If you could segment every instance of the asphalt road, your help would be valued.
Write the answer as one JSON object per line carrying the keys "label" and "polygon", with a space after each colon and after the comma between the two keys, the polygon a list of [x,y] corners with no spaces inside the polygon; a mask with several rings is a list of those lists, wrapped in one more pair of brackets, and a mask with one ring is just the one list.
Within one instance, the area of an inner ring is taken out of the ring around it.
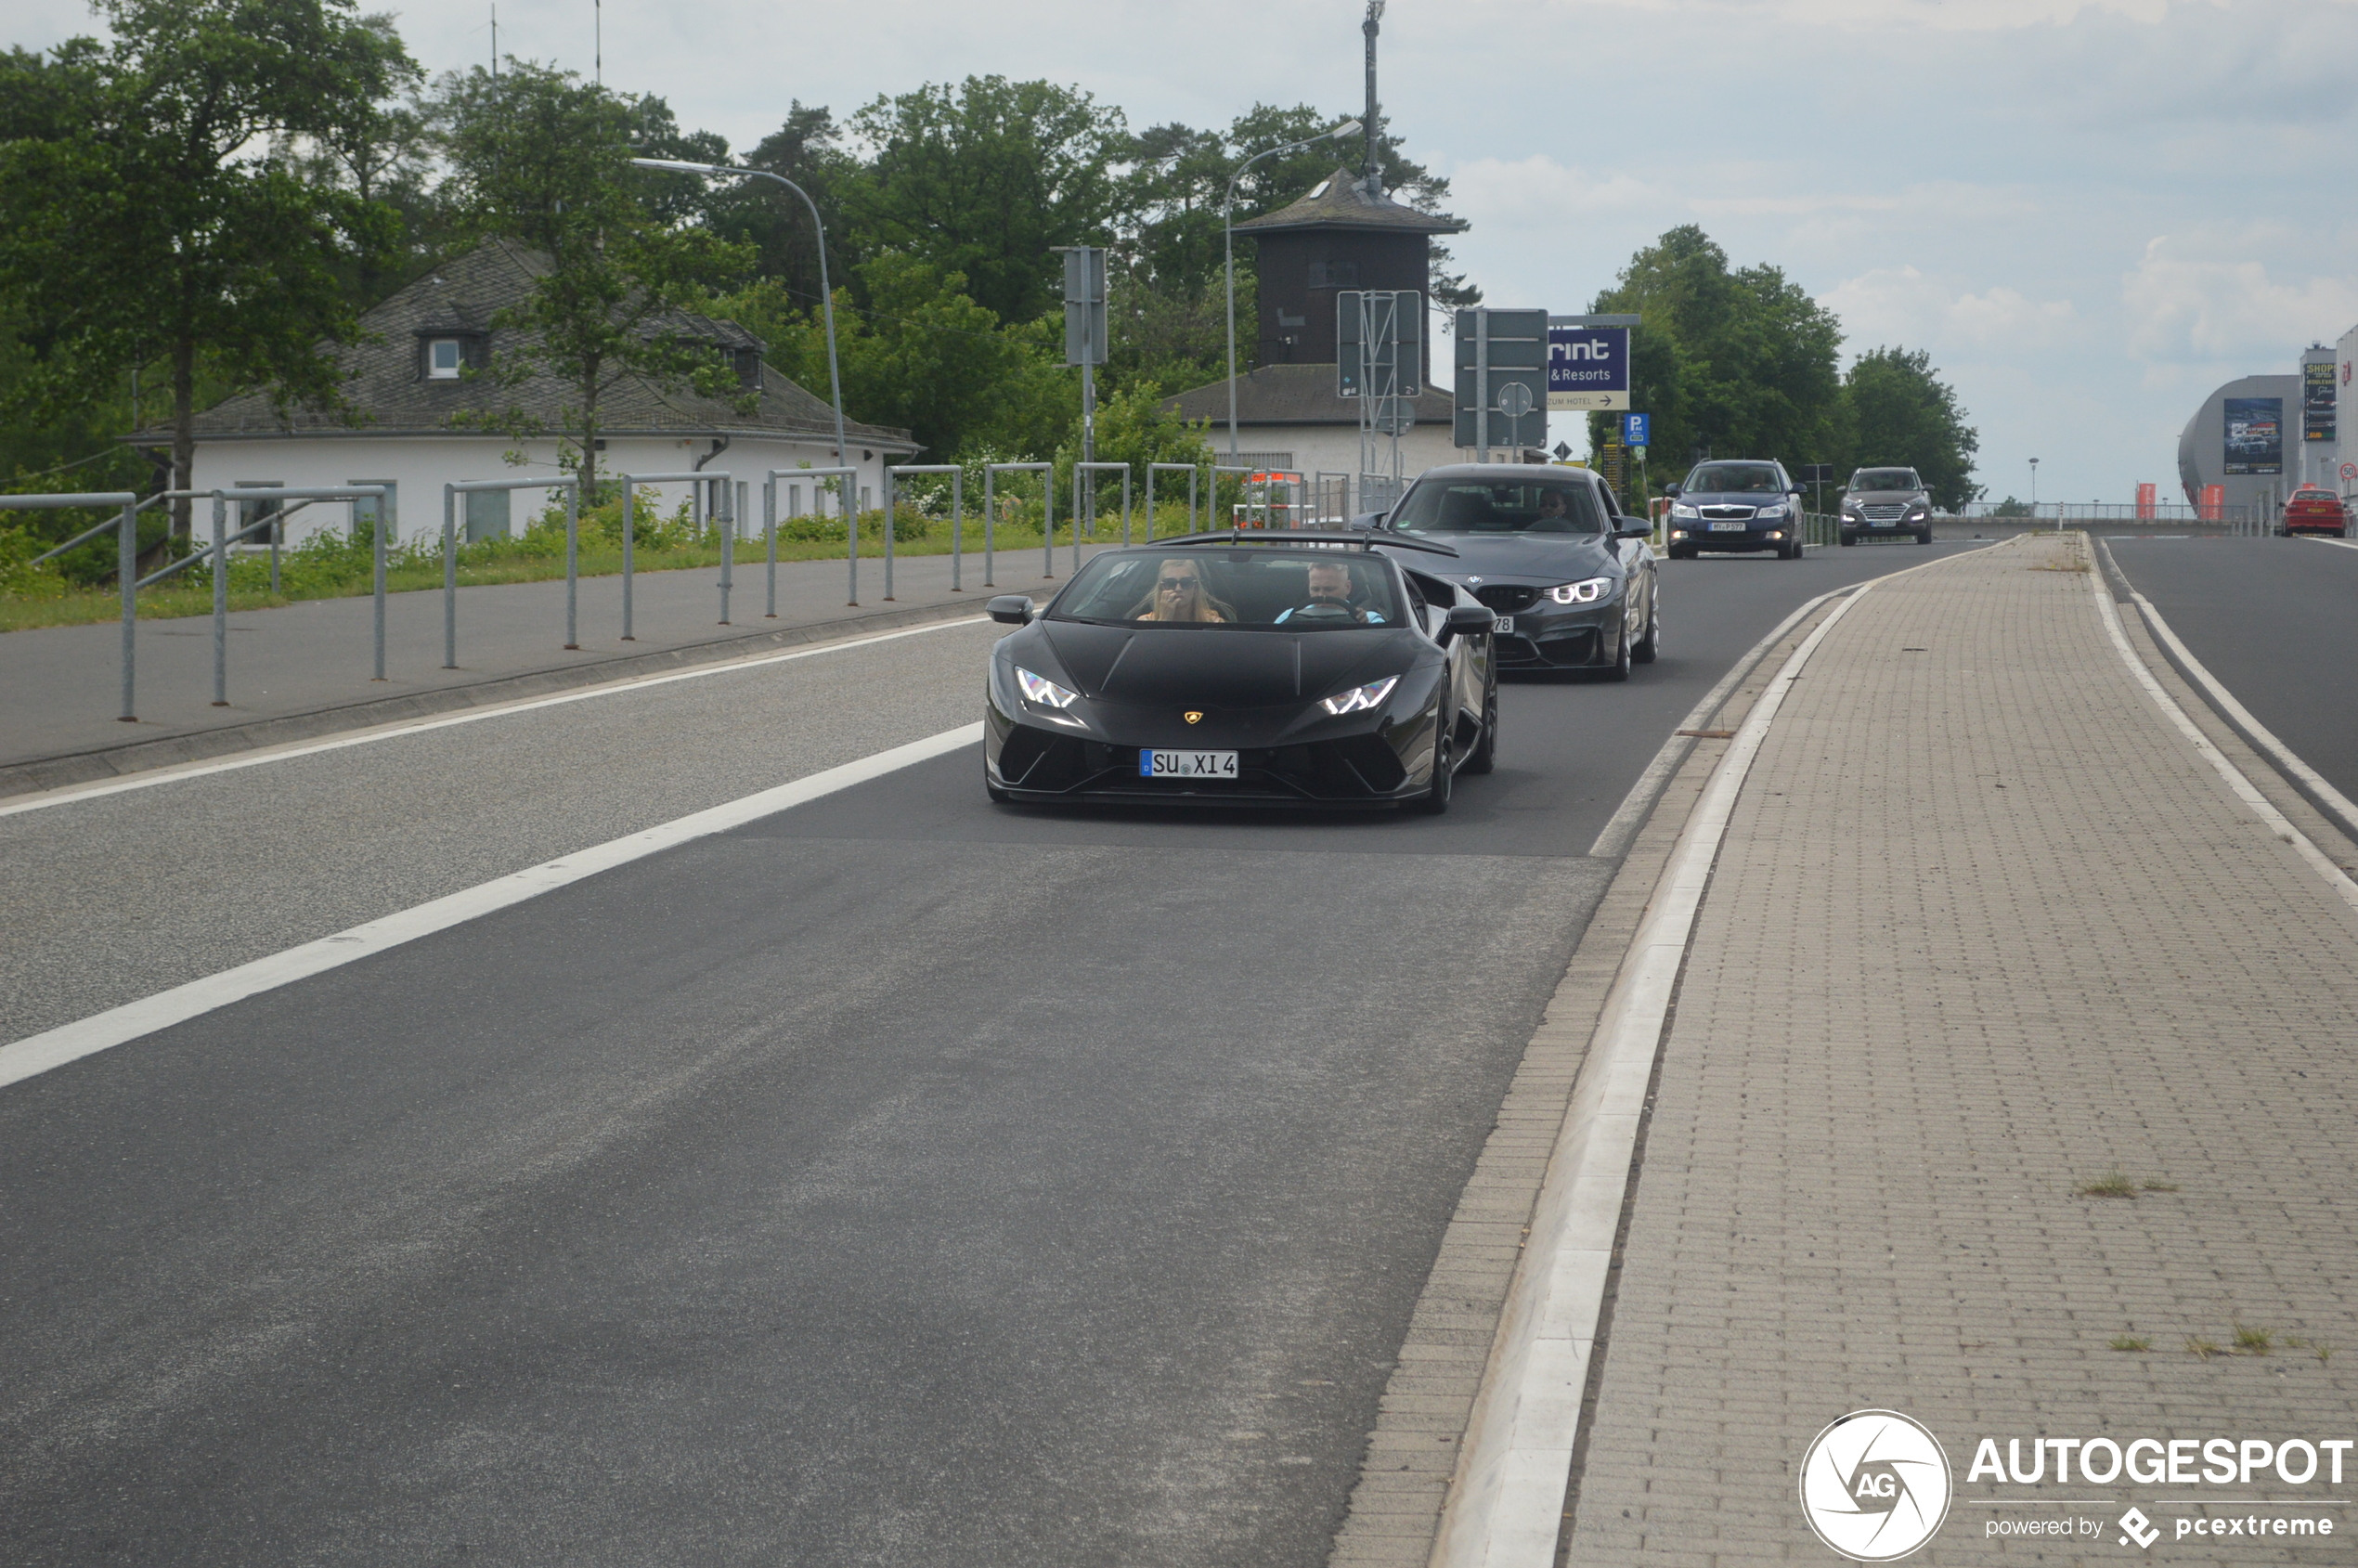
{"label": "asphalt road", "polygon": [[[0,1091],[0,1561],[53,1562],[1320,1564],[1413,1302],[1526,1039],[1613,868],[1585,851],[1671,728],[1740,654],[1806,597],[1951,551],[1882,547],[1665,566],[1665,656],[1624,686],[1557,680],[1509,685],[1498,772],[1464,782],[1447,818],[1198,819],[1010,811],[983,801],[972,749],[643,861]],[[7,929],[38,937],[0,973],[11,1035],[973,718],[989,627],[966,627],[0,818]]]}
{"label": "asphalt road", "polygon": [[2343,794],[2358,799],[2358,727],[2352,724],[2350,693],[2358,664],[2358,551],[2303,539],[2264,538],[2106,539],[2114,561],[2215,678],[2285,744]]}

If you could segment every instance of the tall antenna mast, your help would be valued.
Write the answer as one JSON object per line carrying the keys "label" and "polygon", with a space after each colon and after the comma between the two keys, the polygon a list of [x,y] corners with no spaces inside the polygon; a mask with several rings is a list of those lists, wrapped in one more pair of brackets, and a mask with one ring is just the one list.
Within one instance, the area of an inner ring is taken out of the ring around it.
{"label": "tall antenna mast", "polygon": [[593,51],[594,81],[599,85],[602,85],[602,0],[593,0]]}
{"label": "tall antenna mast", "polygon": [[1366,129],[1366,148],[1363,171],[1363,187],[1370,195],[1381,195],[1382,180],[1379,153],[1380,123],[1377,81],[1377,43],[1385,0],[1369,0],[1362,30],[1366,42],[1366,76],[1367,102],[1363,120]]}
{"label": "tall antenna mast", "polygon": [[499,71],[497,8],[496,0],[490,6],[491,60],[490,70],[493,82],[497,81]]}

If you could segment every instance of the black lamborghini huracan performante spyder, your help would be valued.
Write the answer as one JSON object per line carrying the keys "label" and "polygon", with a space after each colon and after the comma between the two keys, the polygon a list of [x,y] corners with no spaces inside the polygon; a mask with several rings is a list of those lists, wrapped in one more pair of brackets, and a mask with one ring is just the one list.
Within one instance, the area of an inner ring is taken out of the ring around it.
{"label": "black lamborghini huracan performante spyder", "polygon": [[1335,807],[1398,805],[1437,813],[1448,808],[1456,773],[1491,771],[1498,726],[1491,611],[1420,565],[1428,554],[1437,567],[1455,554],[1448,546],[1419,540],[1416,564],[1369,551],[1367,533],[1232,530],[1096,554],[1042,611],[1019,595],[991,600],[992,618],[1022,628],[997,643],[991,663],[986,707],[985,785],[994,801]]}

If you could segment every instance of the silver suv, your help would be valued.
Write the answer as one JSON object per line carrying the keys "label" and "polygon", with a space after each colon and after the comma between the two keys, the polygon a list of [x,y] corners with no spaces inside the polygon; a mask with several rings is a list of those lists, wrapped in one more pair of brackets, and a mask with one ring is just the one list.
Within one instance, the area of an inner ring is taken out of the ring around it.
{"label": "silver suv", "polygon": [[1911,468],[1878,467],[1858,469],[1847,484],[1839,507],[1839,538],[1842,546],[1855,545],[1861,537],[1888,538],[1909,533],[1924,546],[1932,543],[1931,499],[1918,473]]}

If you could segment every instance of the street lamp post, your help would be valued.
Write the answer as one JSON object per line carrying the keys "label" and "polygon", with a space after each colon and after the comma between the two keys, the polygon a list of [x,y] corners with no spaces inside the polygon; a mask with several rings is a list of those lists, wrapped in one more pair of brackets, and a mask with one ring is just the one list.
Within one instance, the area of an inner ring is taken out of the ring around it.
{"label": "street lamp post", "polygon": [[2041,460],[2035,457],[2028,459],[2029,469],[2030,497],[2031,514],[2035,523],[2037,502],[2036,481],[2038,465]]}
{"label": "street lamp post", "polygon": [[1256,162],[1276,155],[1302,150],[1325,140],[1348,137],[1361,130],[1361,123],[1354,119],[1311,138],[1264,150],[1245,161],[1229,178],[1224,201],[1224,238],[1225,256],[1226,330],[1228,415],[1228,453],[1232,465],[1237,459],[1237,401],[1233,251],[1233,203],[1238,180]]}
{"label": "street lamp post", "polygon": [[[730,175],[765,178],[779,184],[801,199],[812,217],[816,233],[836,444],[836,464],[849,467],[836,329],[826,260],[823,222],[812,199],[798,185],[770,171],[667,160],[634,158],[628,161],[639,167],[714,176]],[[854,493],[845,499],[846,516],[856,516],[858,509],[857,483],[847,482]],[[852,530],[856,543],[856,523]]]}

